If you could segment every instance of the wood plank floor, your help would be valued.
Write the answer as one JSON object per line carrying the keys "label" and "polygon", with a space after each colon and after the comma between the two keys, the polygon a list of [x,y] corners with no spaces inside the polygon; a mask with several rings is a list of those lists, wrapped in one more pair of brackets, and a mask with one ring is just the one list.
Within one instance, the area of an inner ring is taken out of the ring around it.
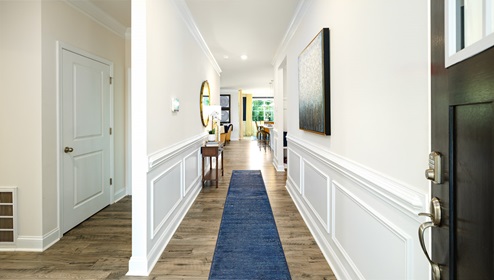
{"label": "wood plank floor", "polygon": [[125,275],[128,269],[128,262],[131,255],[131,198],[127,197],[101,211],[64,235],[61,240],[44,252],[40,253],[24,252],[0,252],[0,279],[176,279],[207,279],[215,246],[224,204],[232,170],[251,169],[261,169],[291,274],[293,279],[336,279],[292,201],[285,187],[286,172],[276,172],[271,162],[271,151],[260,150],[256,141],[243,140],[230,142],[225,148],[225,175],[220,179],[219,188],[205,186],[189,211],[151,273],[149,277],[130,277]]}

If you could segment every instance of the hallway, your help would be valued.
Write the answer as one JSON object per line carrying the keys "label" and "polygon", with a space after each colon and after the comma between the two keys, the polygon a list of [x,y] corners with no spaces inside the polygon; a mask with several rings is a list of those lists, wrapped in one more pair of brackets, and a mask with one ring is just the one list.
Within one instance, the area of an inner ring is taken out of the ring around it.
{"label": "hallway", "polygon": [[271,163],[271,152],[259,148],[256,141],[231,141],[225,148],[225,174],[220,180],[218,189],[206,186],[199,195],[166,248],[149,277],[127,277],[128,261],[131,255],[131,199],[127,197],[115,204],[111,205],[70,231],[57,243],[44,252],[40,253],[12,252],[0,252],[0,279],[33,279],[37,278],[54,279],[207,279],[216,241],[226,195],[232,170],[245,169],[261,169],[290,271],[293,279],[336,279],[292,201],[285,187],[286,173],[276,172]]}

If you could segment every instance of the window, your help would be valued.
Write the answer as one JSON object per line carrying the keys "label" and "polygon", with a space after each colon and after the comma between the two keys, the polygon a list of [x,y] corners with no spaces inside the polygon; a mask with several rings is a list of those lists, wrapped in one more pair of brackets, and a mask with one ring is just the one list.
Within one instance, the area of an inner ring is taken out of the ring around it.
{"label": "window", "polygon": [[220,96],[221,116],[221,120],[220,122],[221,124],[230,123],[230,95],[222,94]]}
{"label": "window", "polygon": [[489,48],[494,45],[494,0],[446,0],[446,14],[445,31],[446,49],[445,53],[446,57],[446,67],[453,65],[479,53]]}
{"label": "window", "polygon": [[255,121],[274,121],[274,103],[273,98],[253,98],[252,109],[252,120]]}

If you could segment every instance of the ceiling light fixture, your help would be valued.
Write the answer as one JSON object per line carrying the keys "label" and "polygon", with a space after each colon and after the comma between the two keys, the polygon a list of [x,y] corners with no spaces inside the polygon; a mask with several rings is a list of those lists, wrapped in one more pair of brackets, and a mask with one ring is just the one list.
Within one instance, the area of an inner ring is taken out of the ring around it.
{"label": "ceiling light fixture", "polygon": [[241,55],[240,59],[241,58],[243,60],[247,60],[248,58],[248,56],[246,55]]}

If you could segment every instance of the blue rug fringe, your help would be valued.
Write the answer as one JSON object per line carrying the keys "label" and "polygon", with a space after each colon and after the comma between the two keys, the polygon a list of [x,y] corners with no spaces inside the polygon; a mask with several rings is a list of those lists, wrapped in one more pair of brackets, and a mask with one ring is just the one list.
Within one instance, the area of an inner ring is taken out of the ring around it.
{"label": "blue rug fringe", "polygon": [[224,209],[217,242],[210,271],[209,279],[291,279],[288,267],[279,236],[263,180],[261,170],[234,170],[232,175]]}

